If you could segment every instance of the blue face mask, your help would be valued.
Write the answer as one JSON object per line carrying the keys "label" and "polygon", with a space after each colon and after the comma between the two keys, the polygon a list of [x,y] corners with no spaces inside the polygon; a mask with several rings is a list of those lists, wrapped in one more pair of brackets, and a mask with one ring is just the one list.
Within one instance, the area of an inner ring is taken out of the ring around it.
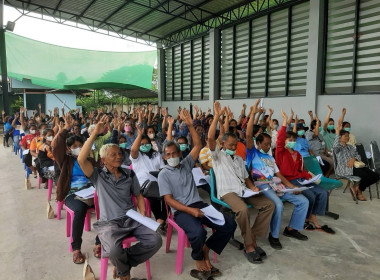
{"label": "blue face mask", "polygon": [[262,149],[260,149],[260,152],[264,154],[266,154],[266,152]]}
{"label": "blue face mask", "polygon": [[293,128],[294,127],[294,123],[292,123],[289,125]]}
{"label": "blue face mask", "polygon": [[297,142],[289,141],[286,145],[286,147],[293,149],[295,147],[296,143]]}
{"label": "blue face mask", "polygon": [[329,130],[333,130],[334,129],[334,125],[328,125],[327,128]]}
{"label": "blue face mask", "polygon": [[235,151],[233,150],[226,149],[225,151],[228,155],[233,156],[235,153]]}
{"label": "blue face mask", "polygon": [[344,128],[345,131],[350,132],[351,128],[349,127]]}
{"label": "blue face mask", "polygon": [[127,147],[127,143],[120,143],[119,146],[121,149],[126,149]]}
{"label": "blue face mask", "polygon": [[182,151],[184,151],[188,149],[188,145],[186,144],[179,144],[181,152]]}
{"label": "blue face mask", "polygon": [[139,149],[140,149],[141,152],[146,153],[150,151],[152,147],[151,144],[144,144],[146,145],[141,145]]}
{"label": "blue face mask", "polygon": [[277,130],[279,126],[280,125],[275,124],[277,125],[274,125],[275,130]]}
{"label": "blue face mask", "polygon": [[305,134],[305,130],[301,130],[297,131],[298,136],[303,136]]}

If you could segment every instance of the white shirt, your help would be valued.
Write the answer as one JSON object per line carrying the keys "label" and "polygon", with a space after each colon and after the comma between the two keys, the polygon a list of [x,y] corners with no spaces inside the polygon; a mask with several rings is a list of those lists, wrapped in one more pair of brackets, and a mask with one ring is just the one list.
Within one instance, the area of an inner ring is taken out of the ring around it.
{"label": "white shirt", "polygon": [[211,155],[212,159],[213,169],[215,173],[216,180],[217,194],[218,198],[222,197],[226,194],[231,192],[235,193],[239,196],[243,196],[243,190],[246,190],[245,180],[248,176],[248,173],[244,165],[243,159],[239,156],[235,155],[232,157],[223,150],[221,151],[216,144],[215,150],[211,151]]}
{"label": "white shirt", "polygon": [[140,186],[147,180],[153,181],[157,181],[157,178],[150,174],[149,172],[152,171],[157,171],[165,166],[161,154],[157,153],[151,159],[146,155],[142,153],[139,150],[138,154],[138,158],[134,159],[130,155],[130,159],[132,163],[132,167],[138,179]]}

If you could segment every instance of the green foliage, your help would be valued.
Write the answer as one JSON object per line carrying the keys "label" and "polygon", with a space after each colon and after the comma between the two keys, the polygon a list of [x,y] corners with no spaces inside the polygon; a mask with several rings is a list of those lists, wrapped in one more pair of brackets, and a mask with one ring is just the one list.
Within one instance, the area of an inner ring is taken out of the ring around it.
{"label": "green foliage", "polygon": [[24,105],[24,101],[22,96],[17,96],[19,97],[15,99],[10,106],[11,112],[14,112],[19,111],[20,107],[23,107]]}

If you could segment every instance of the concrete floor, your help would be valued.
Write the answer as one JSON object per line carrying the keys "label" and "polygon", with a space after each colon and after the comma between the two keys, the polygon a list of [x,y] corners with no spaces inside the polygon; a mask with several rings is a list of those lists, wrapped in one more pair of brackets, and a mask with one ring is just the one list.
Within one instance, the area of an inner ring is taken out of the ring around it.
{"label": "concrete floor", "polygon": [[[306,242],[299,241],[282,236],[280,238],[284,248],[280,251],[273,250],[265,239],[258,242],[269,255],[262,265],[249,264],[242,253],[228,244],[216,265],[223,271],[223,276],[218,279],[259,279],[263,280],[312,279],[380,279],[380,218],[380,201],[376,198],[371,201],[354,204],[349,193],[343,193],[340,188],[331,194],[331,210],[340,214],[340,220],[334,220],[328,217],[319,218],[322,224],[327,224],[338,232],[334,235],[318,232],[306,232],[309,238]],[[31,178],[33,189],[27,191],[24,186],[24,170],[19,157],[10,152],[10,148],[0,147],[0,195],[1,199],[0,210],[0,279],[57,280],[69,280],[82,279],[83,265],[72,264],[72,256],[69,250],[69,240],[65,235],[65,212],[62,211],[62,220],[48,220],[46,213],[47,190],[36,188],[38,180]],[[154,280],[165,279],[192,279],[188,273],[193,267],[189,249],[185,250],[183,273],[179,276],[175,275],[176,242],[177,238],[175,234],[172,239],[172,249],[169,254],[165,254],[165,244],[151,260],[151,269]],[[89,262],[98,280],[100,272],[100,260],[93,257],[92,251],[95,235],[95,231],[83,233],[82,252],[89,254]],[[146,277],[145,265],[132,269],[132,277]],[[289,219],[292,208],[290,204],[286,204],[283,219],[283,228]],[[112,266],[109,264],[108,279],[112,279]],[[51,205],[56,210],[54,189]],[[368,191],[364,194],[369,198]],[[96,221],[93,215],[92,222]]]}

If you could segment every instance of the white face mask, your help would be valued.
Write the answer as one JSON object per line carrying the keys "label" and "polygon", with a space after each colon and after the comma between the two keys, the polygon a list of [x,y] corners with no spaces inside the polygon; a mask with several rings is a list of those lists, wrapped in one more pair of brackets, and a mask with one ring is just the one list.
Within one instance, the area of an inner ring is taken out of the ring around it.
{"label": "white face mask", "polygon": [[148,136],[151,140],[154,139],[155,135],[155,133],[149,133]]}
{"label": "white face mask", "polygon": [[176,167],[180,162],[180,158],[178,157],[175,157],[167,159],[167,161],[168,165],[172,167]]}
{"label": "white face mask", "polygon": [[30,130],[30,134],[35,134],[36,132],[36,130]]}
{"label": "white face mask", "polygon": [[77,147],[79,148],[71,149],[71,154],[74,156],[78,156],[81,150],[81,147]]}
{"label": "white face mask", "polygon": [[53,136],[49,136],[47,137],[46,138],[47,141],[52,141],[54,137]]}

